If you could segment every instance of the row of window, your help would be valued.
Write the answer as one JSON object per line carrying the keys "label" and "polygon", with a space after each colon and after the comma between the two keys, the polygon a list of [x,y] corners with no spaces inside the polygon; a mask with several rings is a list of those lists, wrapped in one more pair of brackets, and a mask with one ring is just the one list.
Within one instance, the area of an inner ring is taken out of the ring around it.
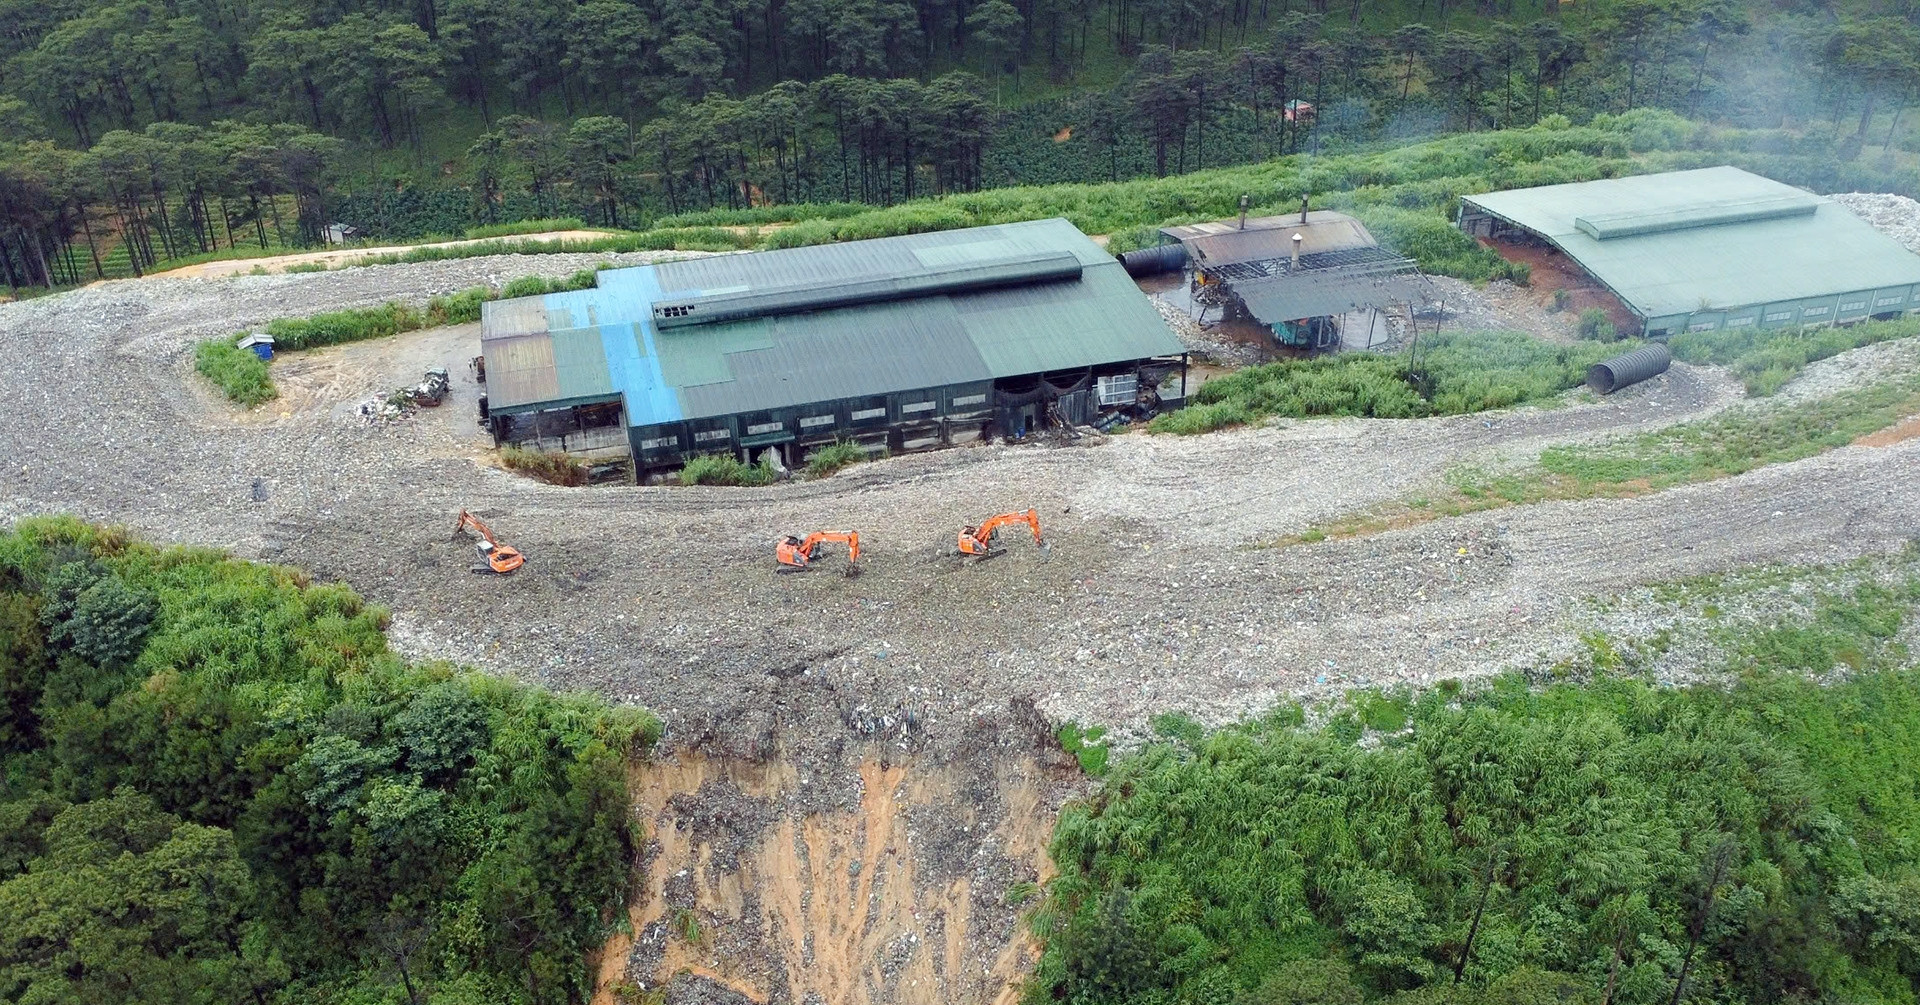
{"label": "row of window", "polygon": [[[779,442],[790,431],[809,436],[822,434],[842,425],[855,429],[884,427],[895,414],[898,421],[932,420],[941,410],[940,391],[927,391],[925,399],[890,402],[885,395],[854,400],[846,410],[797,415],[790,412],[763,412],[742,416],[741,439]],[[689,447],[694,452],[727,449],[735,440],[734,423],[728,418],[691,419],[684,427],[691,435],[690,444],[683,445],[682,432],[674,427],[657,428],[638,440],[638,449],[647,454],[677,453]],[[971,391],[947,397],[947,415],[966,415],[984,410],[990,398],[986,391]],[[795,411],[814,411],[827,406],[807,406]]]}
{"label": "row of window", "polygon": [[[1825,304],[1799,309],[1789,308],[1765,312],[1758,320],[1766,325],[1790,322],[1796,319],[1811,321],[1823,321],[1835,312],[1832,305]],[[1840,302],[1836,317],[1866,312],[1869,308],[1869,298]],[[1871,298],[1873,310],[1904,305],[1910,299],[1905,293]],[[1756,317],[1749,315],[1725,320],[1724,327],[1731,328],[1750,326],[1756,323]],[[1690,324],[1687,330],[1695,332],[1711,330],[1723,326],[1719,320],[1705,320]]]}

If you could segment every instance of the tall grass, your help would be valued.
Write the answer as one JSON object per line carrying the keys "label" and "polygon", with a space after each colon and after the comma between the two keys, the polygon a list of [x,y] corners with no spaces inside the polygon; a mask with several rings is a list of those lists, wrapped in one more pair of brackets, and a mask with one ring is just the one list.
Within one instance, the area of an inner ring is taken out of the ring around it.
{"label": "tall grass", "polygon": [[1764,396],[1773,394],[1809,363],[1852,349],[1879,342],[1920,335],[1920,318],[1908,317],[1885,321],[1867,322],[1844,326],[1767,330],[1748,327],[1676,334],[1667,344],[1676,359],[1728,367],[1743,381],[1750,396]]}
{"label": "tall grass", "polygon": [[195,369],[224,392],[229,399],[248,407],[256,406],[277,397],[278,393],[270,375],[268,364],[249,349],[238,348],[234,337],[201,341],[195,348]]}
{"label": "tall grass", "polygon": [[467,239],[475,240],[583,229],[584,223],[577,217],[537,219],[477,226],[466,229],[463,236]]}
{"label": "tall grass", "polygon": [[704,454],[687,459],[679,475],[681,484],[686,486],[701,485],[757,486],[771,484],[777,478],[774,469],[768,464],[744,464],[731,454]]}
{"label": "tall grass", "polygon": [[847,466],[864,461],[867,457],[866,451],[853,442],[838,441],[831,444],[814,449],[807,456],[806,472],[810,477],[819,478],[827,477]]}
{"label": "tall grass", "polygon": [[585,485],[588,480],[588,473],[584,465],[565,453],[553,451],[543,452],[510,445],[502,448],[500,455],[503,465],[509,469],[550,484],[573,487]]}
{"label": "tall grass", "polygon": [[307,317],[278,319],[267,326],[266,332],[275,338],[277,348],[292,351],[383,337],[417,329],[479,321],[484,302],[505,297],[519,297],[590,288],[597,282],[595,270],[581,270],[567,277],[553,280],[535,276],[517,278],[498,291],[488,287],[474,287],[449,295],[432,297],[422,310],[396,301],[374,307],[328,312]]}
{"label": "tall grass", "polygon": [[1276,362],[1248,368],[1206,383],[1194,394],[1195,406],[1154,418],[1148,429],[1156,433],[1197,434],[1270,416],[1297,417],[1339,416],[1398,418],[1475,412],[1544,399],[1581,383],[1587,367],[1610,353],[1598,346],[1554,346],[1515,332],[1468,332],[1421,336],[1417,361],[1368,353],[1350,353]]}

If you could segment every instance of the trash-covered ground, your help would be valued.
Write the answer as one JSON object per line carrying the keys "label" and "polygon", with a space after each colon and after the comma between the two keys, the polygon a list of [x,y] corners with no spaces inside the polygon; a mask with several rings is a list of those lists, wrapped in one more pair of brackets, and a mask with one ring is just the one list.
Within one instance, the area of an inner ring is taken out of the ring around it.
{"label": "trash-covered ground", "polygon": [[1879,230],[1893,237],[1910,250],[1920,253],[1920,202],[1902,195],[1879,193],[1846,193],[1829,196],[1831,200],[1849,209]]}
{"label": "trash-covered ground", "polygon": [[[1360,683],[1411,683],[1497,671],[1554,637],[1569,599],[1638,580],[1794,556],[1843,557],[1882,547],[1912,529],[1918,494],[1894,491],[1914,445],[1844,451],[1742,478],[1629,502],[1558,504],[1453,520],[1363,540],[1266,551],[1251,546],[1420,490],[1457,465],[1527,457],[1548,443],[1652,427],[1723,407],[1740,392],[1721,372],[1687,367],[1597,403],[1418,421],[1297,421],[1188,439],[1126,434],[1086,447],[984,445],[860,465],[828,480],[753,489],[646,487],[556,488],[487,466],[467,362],[476,346],[444,330],[284,357],[275,367],[317,374],[283,399],[238,417],[190,373],[191,340],[282,316],[450,290],[533,271],[558,275],[593,262],[539,255],[509,262],[481,259],[308,275],[115,283],[0,309],[0,339],[14,365],[0,376],[10,438],[0,509],[14,515],[57,509],[128,524],[155,538],[225,546],[343,578],[391,609],[403,648],[659,708],[677,736],[755,737],[798,715],[909,712],[932,733],[1026,693],[1050,716],[1138,729],[1154,712],[1179,708],[1211,721],[1254,712],[1279,697],[1326,695]],[[983,564],[938,557],[940,542],[989,514],[1037,506],[1053,547],[1050,559],[1018,546]],[[859,529],[866,576],[774,576],[771,544],[781,533]],[[529,557],[527,569],[504,581],[468,575],[466,547],[447,541],[453,513],[471,508]],[[365,425],[353,408],[437,365],[454,374],[451,399],[405,423]],[[1734,519],[1757,506],[1794,514],[1784,521]],[[1455,554],[1469,536],[1490,551],[1463,564]],[[1845,357],[1816,366],[1804,382],[1849,362]]]}
{"label": "trash-covered ground", "polygon": [[[644,774],[667,789],[642,807],[658,840],[642,864],[650,884],[635,903],[634,943],[608,956],[612,976],[646,981],[689,961],[661,955],[662,904],[696,912],[714,947],[674,1002],[724,998],[730,988],[902,1005],[991,1000],[1024,966],[1012,886],[1036,880],[1049,823],[1074,774],[1046,749],[1049,720],[1107,724],[1127,744],[1162,710],[1219,723],[1289,699],[1334,699],[1355,686],[1407,686],[1564,662],[1595,617],[1589,598],[1762,562],[1828,563],[1892,551],[1920,531],[1920,438],[1862,447],[1634,500],[1560,503],[1490,512],[1362,538],[1275,549],[1262,543],[1434,485],[1454,466],[1518,463],[1548,444],[1651,428],[1727,408],[1742,392],[1724,372],[1686,366],[1602,400],[1573,391],[1563,406],[1418,421],[1302,420],[1188,438],[1126,435],[915,454],[768,488],[550,487],[496,469],[475,416],[477,325],[284,355],[273,364],[283,398],[239,413],[191,372],[191,343],[279,317],[430,295],[529,274],[562,275],[603,259],[556,254],[221,280],[129,280],[0,308],[0,520],[54,510],[129,526],[153,540],[220,546],[343,579],[390,610],[400,650],[653,707],[668,723],[668,756]],[[864,576],[774,572],[775,538],[827,528],[862,533]],[[1039,509],[1050,555],[1009,534],[1007,554],[981,563],[943,556],[960,526],[1027,506]],[[1786,391],[1834,389],[1919,363],[1902,346],[1878,346],[1818,363]],[[433,366],[452,374],[449,400],[404,422],[365,423],[356,406],[415,382]],[[472,543],[450,535],[459,509],[481,515],[528,563],[509,578],[470,574]],[[1678,655],[1660,670],[1678,680],[1694,670]],[[722,767],[672,782],[699,757]]]}

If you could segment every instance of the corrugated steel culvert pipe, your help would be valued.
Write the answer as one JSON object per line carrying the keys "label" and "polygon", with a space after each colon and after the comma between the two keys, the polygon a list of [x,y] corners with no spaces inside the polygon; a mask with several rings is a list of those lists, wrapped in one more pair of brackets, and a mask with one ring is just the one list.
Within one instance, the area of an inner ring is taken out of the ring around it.
{"label": "corrugated steel culvert pipe", "polygon": [[1135,278],[1178,270],[1184,267],[1187,261],[1187,255],[1183,244],[1171,243],[1125,252],[1120,255],[1120,261],[1129,275]]}
{"label": "corrugated steel culvert pipe", "polygon": [[1671,364],[1671,355],[1665,344],[1653,344],[1635,351],[1617,356],[1593,365],[1588,370],[1586,384],[1596,393],[1604,395],[1666,372]]}

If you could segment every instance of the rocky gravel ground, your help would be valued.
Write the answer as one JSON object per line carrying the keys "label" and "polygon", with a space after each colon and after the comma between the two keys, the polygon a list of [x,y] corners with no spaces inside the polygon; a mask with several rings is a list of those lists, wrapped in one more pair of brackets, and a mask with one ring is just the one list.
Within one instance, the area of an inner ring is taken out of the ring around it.
{"label": "rocky gravel ground", "polygon": [[[424,332],[395,339],[395,373],[364,365],[274,414],[237,417],[190,373],[191,340],[284,316],[447,291],[528,274],[562,275],[605,257],[557,255],[468,260],[285,276],[113,283],[0,309],[0,343],[13,363],[0,377],[7,443],[0,518],[56,510],[127,524],[156,539],[221,546],[344,579],[392,610],[401,648],[658,708],[678,739],[765,750],[792,726],[927,744],[1015,695],[1032,695],[1048,715],[1136,728],[1158,710],[1181,709],[1214,721],[1255,711],[1277,698],[1333,695],[1350,686],[1478,675],[1527,661],[1566,634],[1571,601],[1596,591],[1760,561],[1843,559],[1892,547],[1915,532],[1920,502],[1910,483],[1920,444],[1855,449],[1639,500],[1553,504],[1456,519],[1361,540],[1270,550],[1260,543],[1430,486],[1453,466],[1529,457],[1548,443],[1631,432],[1704,414],[1737,400],[1739,387],[1718,371],[1687,367],[1600,401],[1424,421],[1305,420],[1185,439],[1128,434],[1090,446],[976,446],[864,465],[830,479],[757,489],[554,488],[489,467],[471,409],[479,388],[460,378],[450,404],[395,426],[365,426],[345,406],[416,374]],[[842,526],[863,531],[866,576],[774,575],[770,544],[778,534]],[[1013,539],[1007,555],[978,564],[940,556],[940,542],[985,514],[1038,506],[1053,547],[1047,557]],[[470,548],[446,537],[459,508],[473,508],[530,557],[527,570],[508,580],[469,575]],[[1812,367],[1802,383],[1844,383],[1851,354]],[[451,339],[438,351],[457,375],[475,347]]]}
{"label": "rocky gravel ground", "polygon": [[[1920,438],[1844,450],[1730,479],[1626,501],[1595,500],[1494,511],[1361,538],[1274,549],[1266,543],[1344,514],[1425,491],[1455,467],[1524,464],[1548,444],[1629,434],[1735,406],[1742,389],[1722,371],[1684,365],[1601,400],[1575,390],[1553,407],[1414,421],[1289,421],[1187,439],[1129,434],[1052,443],[974,446],[859,465],[829,479],[759,488],[549,487],[493,466],[465,363],[478,349],[473,325],[285,356],[274,364],[284,397],[252,412],[236,412],[191,371],[192,342],[286,316],[401,299],[651,257],[557,255],[465,260],[283,276],[117,282],[0,309],[0,522],[47,511],[125,524],[152,540],[221,547],[344,580],[391,611],[397,649],[655,708],[668,724],[668,746],[796,777],[791,805],[766,802],[785,821],[875,802],[873,820],[902,816],[902,854],[931,886],[863,928],[879,947],[858,957],[893,980],[859,1000],[891,1005],[990,999],[1014,977],[934,993],[903,968],[944,923],[916,920],[951,877],[972,877],[971,917],[957,957],[1023,973],[1007,886],[1027,879],[1071,770],[1016,786],[1001,779],[1041,744],[1050,720],[1108,724],[1122,746],[1140,739],[1152,714],[1175,709],[1212,723],[1259,712],[1277,700],[1335,700],[1350,689],[1581,665],[1580,633],[1677,638],[1648,665],[1664,679],[1679,681],[1725,664],[1698,642],[1705,606],[1649,590],[1648,584],[1764,563],[1846,563],[1833,582],[1872,574],[1920,530]],[[779,534],[845,528],[862,532],[864,575],[776,574],[771,547]],[[1815,364],[1777,400],[1823,394],[1920,365],[1914,343],[1888,343]],[[1038,508],[1051,552],[1009,534],[1005,555],[976,563],[943,554],[959,528],[994,512]],[[401,422],[366,424],[354,405],[432,365],[456,374],[452,400]],[[932,779],[935,765],[986,765],[953,791],[897,807],[861,780],[890,759]],[[717,912],[714,946],[737,946],[744,973],[779,973],[788,947],[750,912]],[[474,509],[529,560],[508,578],[471,575],[472,545],[448,538],[459,509]],[[711,827],[702,846],[722,854],[761,824],[731,802],[695,799],[667,804],[666,826]],[[1805,585],[1778,596],[1756,589],[1721,607],[1754,619],[1805,608]],[[1007,791],[1002,827],[951,835],[951,818],[990,803]],[[704,980],[673,985],[673,1001],[730,1001],[727,985]],[[657,926],[638,926],[627,973],[651,973]],[[1505,290],[1460,308],[1498,321]],[[999,847],[1011,835],[1031,839],[1032,856]],[[828,923],[805,937],[847,940]]]}

